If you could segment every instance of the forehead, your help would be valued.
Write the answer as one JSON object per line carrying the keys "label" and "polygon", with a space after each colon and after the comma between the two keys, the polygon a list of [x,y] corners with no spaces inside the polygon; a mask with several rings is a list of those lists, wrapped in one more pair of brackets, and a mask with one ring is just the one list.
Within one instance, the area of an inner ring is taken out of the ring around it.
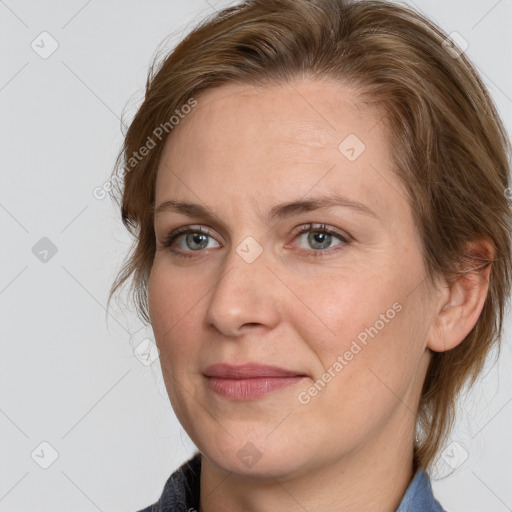
{"label": "forehead", "polygon": [[390,181],[391,155],[382,112],[363,103],[355,89],[329,81],[303,80],[290,84],[259,86],[231,83],[206,92],[197,98],[198,104],[180,123],[168,137],[159,167],[156,190],[156,202],[165,199],[168,194],[199,198],[214,197],[216,193],[234,191],[262,200],[274,194],[281,199],[304,194],[314,186],[319,193],[333,187],[342,187],[343,191],[368,198],[379,179]]}
{"label": "forehead", "polygon": [[[314,80],[310,79],[291,83],[261,86],[233,83],[229,83],[203,93],[198,99],[198,105],[173,132],[169,138],[171,147],[174,141],[182,143],[191,133],[198,143],[205,140],[221,143],[219,136],[221,131],[245,140],[255,140],[265,132],[270,136],[276,136],[289,142],[296,142],[313,147],[338,144],[345,132],[368,138],[367,132],[378,123],[384,113],[377,108],[364,104],[358,90],[330,80]],[[202,130],[201,128],[214,125],[216,129]]]}

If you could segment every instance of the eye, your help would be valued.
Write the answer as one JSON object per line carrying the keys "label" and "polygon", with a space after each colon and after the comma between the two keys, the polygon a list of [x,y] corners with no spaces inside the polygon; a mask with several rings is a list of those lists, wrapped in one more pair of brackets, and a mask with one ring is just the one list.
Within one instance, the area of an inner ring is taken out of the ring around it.
{"label": "eye", "polygon": [[[193,255],[185,253],[195,252],[220,246],[221,245],[213,246],[209,244],[213,239],[207,230],[200,226],[185,226],[175,230],[169,234],[163,243],[163,247],[169,248],[173,252],[180,256],[186,257],[190,257]],[[178,249],[174,249],[177,244]]]}
{"label": "eye", "polygon": [[[304,252],[307,256],[316,257],[323,257],[341,249],[342,248],[337,246],[343,246],[348,244],[352,241],[349,236],[341,233],[322,224],[312,225],[314,224],[308,224],[299,227],[296,238],[301,242],[306,245],[306,248],[302,247],[299,252]],[[337,240],[340,242],[332,244]]]}
{"label": "eye", "polygon": [[[332,228],[328,228],[325,224],[313,224],[309,223],[298,227],[294,239],[298,239],[302,244],[306,244],[307,248],[301,247],[297,250],[306,256],[315,258],[327,256],[334,252],[341,250],[343,246],[350,244],[352,240],[350,236],[342,233]],[[205,249],[210,249],[221,246],[212,237],[207,229],[202,226],[183,226],[172,231],[165,239],[162,243],[163,248],[167,248],[179,257],[193,257],[195,253],[199,253]],[[210,245],[213,243],[218,245]],[[338,243],[332,243],[338,241]]]}

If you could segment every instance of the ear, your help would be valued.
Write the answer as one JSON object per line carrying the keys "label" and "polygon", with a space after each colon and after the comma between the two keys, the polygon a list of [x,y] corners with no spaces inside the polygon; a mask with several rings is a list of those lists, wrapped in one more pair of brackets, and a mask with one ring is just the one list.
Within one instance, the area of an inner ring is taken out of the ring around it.
{"label": "ear", "polygon": [[[428,340],[427,347],[433,351],[440,352],[451,350],[460,344],[474,327],[481,313],[487,296],[490,274],[492,263],[477,265],[466,262],[459,266],[464,273],[456,277],[456,281],[449,286],[446,282],[446,287],[439,296],[438,314],[435,318],[433,327]],[[492,259],[494,254],[493,246],[489,242],[482,240],[468,244],[467,254],[477,258]]]}

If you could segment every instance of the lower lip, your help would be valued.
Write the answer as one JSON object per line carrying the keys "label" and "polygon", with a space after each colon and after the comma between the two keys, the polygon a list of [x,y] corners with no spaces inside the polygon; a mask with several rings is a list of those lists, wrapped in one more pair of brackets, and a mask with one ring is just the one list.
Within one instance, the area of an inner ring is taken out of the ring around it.
{"label": "lower lip", "polygon": [[305,377],[299,376],[294,377],[263,377],[239,379],[232,379],[211,377],[207,377],[210,388],[216,393],[224,397],[234,400],[248,400],[255,399],[290,386],[300,381]]}

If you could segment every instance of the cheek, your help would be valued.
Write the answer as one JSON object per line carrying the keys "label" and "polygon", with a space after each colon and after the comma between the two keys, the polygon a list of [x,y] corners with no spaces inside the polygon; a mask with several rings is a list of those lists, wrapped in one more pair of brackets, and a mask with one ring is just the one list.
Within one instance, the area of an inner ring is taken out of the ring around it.
{"label": "cheek", "polygon": [[[354,269],[350,272],[344,272],[342,276],[330,276],[318,285],[313,285],[309,282],[296,285],[300,291],[299,296],[304,298],[304,303],[308,308],[295,302],[295,312],[290,311],[297,324],[304,326],[310,339],[314,339],[317,348],[330,354],[348,349],[352,340],[359,337],[363,342],[369,331],[374,332],[372,328],[377,322],[378,332],[388,330],[388,326],[398,315],[393,306],[400,297],[400,291],[395,279],[390,277],[390,272],[372,273],[368,269],[358,270]],[[389,276],[383,279],[383,275]]]}
{"label": "cheek", "polygon": [[[151,322],[157,346],[160,352],[159,356],[162,374],[170,401],[176,414],[183,425],[190,429],[189,420],[190,415],[187,411],[187,393],[183,394],[183,388],[192,392],[191,378],[196,372],[194,365],[197,361],[200,348],[193,342],[195,331],[201,323],[198,317],[201,306],[200,299],[205,292],[191,286],[190,280],[184,279],[166,265],[165,259],[156,257],[148,283],[148,302]],[[197,292],[192,293],[195,288]]]}
{"label": "cheek", "polygon": [[149,311],[156,342],[163,356],[163,361],[176,359],[170,355],[176,355],[191,348],[191,343],[186,343],[185,336],[190,332],[190,324],[199,325],[197,317],[201,304],[201,298],[205,291],[191,285],[190,279],[185,279],[180,272],[169,268],[164,259],[156,257],[148,282],[148,299]]}
{"label": "cheek", "polygon": [[[346,418],[352,419],[344,428],[348,437],[361,435],[361,430],[379,428],[393,412],[404,407],[403,403],[409,404],[409,409],[414,407],[409,393],[415,378],[422,353],[419,339],[422,335],[420,328],[415,334],[414,327],[418,320],[410,304],[394,300],[396,294],[380,293],[374,290],[372,300],[351,304],[349,300],[339,302],[346,308],[339,311],[339,320],[335,328],[335,334],[318,343],[312,336],[309,343],[320,364],[309,387],[304,390],[311,398],[312,406],[319,415],[325,414],[327,422],[346,422]],[[322,380],[326,385],[318,384]]]}
{"label": "cheek", "polygon": [[372,371],[391,383],[399,384],[409,371],[413,373],[421,352],[424,323],[418,311],[422,310],[415,304],[416,296],[410,293],[411,285],[396,268],[382,268],[377,271],[353,271],[316,287],[309,285],[301,288],[301,293],[313,314],[304,313],[304,308],[298,308],[294,314],[295,324],[302,326],[301,335],[315,353],[322,368],[317,367],[320,373],[330,369],[338,375],[345,374],[336,381],[346,387],[349,379],[356,387],[360,379],[372,379]]}

